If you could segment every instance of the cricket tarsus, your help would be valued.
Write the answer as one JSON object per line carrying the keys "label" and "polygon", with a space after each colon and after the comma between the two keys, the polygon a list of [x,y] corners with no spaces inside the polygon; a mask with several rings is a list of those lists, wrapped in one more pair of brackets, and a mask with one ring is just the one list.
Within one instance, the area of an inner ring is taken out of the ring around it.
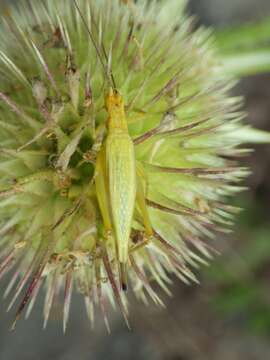
{"label": "cricket tarsus", "polygon": [[126,264],[122,263],[120,263],[120,275],[121,287],[124,292],[126,292],[128,290],[127,277],[127,268]]}

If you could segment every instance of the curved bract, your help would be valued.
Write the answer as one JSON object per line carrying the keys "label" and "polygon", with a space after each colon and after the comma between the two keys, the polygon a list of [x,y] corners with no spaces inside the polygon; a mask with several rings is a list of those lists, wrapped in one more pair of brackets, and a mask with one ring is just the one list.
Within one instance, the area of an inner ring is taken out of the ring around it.
{"label": "curved bract", "polygon": [[[212,250],[205,240],[214,236],[215,230],[225,231],[237,209],[225,203],[226,198],[242,189],[238,182],[249,172],[238,165],[237,158],[246,150],[237,148],[244,141],[253,140],[253,131],[242,126],[241,98],[231,98],[228,93],[234,83],[224,75],[220,63],[216,60],[209,31],[204,29],[192,30],[192,20],[183,15],[184,1],[149,2],[145,1],[78,1],[83,20],[72,1],[39,1],[23,1],[2,18],[0,49],[0,185],[1,257],[0,274],[11,273],[10,281],[4,296],[10,296],[10,307],[20,298],[21,303],[16,314],[16,321],[26,306],[29,313],[41,288],[45,288],[44,324],[46,326],[54,300],[64,288],[64,329],[67,322],[72,291],[73,287],[84,296],[88,316],[93,322],[95,305],[100,307],[107,323],[106,302],[117,303],[127,319],[127,296],[119,286],[119,268],[121,262],[126,265],[129,286],[139,298],[146,302],[149,297],[158,304],[163,304],[152,288],[152,280],[156,282],[169,294],[170,274],[175,274],[185,282],[197,281],[190,268],[211,259]],[[124,142],[117,141],[112,120],[119,120],[111,102],[104,103],[104,94],[108,94],[112,77],[119,96],[127,135]],[[125,226],[125,246],[117,252],[117,231]],[[254,133],[255,141],[261,141],[260,133]],[[265,135],[262,141],[268,141],[269,137]]]}

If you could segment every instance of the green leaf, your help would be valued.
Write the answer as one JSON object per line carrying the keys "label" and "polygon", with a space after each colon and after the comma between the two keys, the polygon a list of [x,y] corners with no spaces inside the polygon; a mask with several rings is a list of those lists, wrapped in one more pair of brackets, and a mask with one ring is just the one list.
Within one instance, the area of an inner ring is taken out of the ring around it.
{"label": "green leaf", "polygon": [[270,50],[270,18],[268,17],[261,22],[255,23],[250,23],[236,27],[228,28],[224,30],[216,31],[216,40],[218,47],[223,54],[234,54],[253,53],[257,51],[255,50],[261,51],[266,50]]}
{"label": "green leaf", "polygon": [[270,70],[270,49],[267,51],[260,51],[249,53],[238,54],[227,56],[229,55],[222,56],[221,61],[225,72],[234,75],[240,76],[255,75],[255,74],[269,72]]}
{"label": "green leaf", "polygon": [[267,18],[259,23],[248,24],[237,27],[230,28],[216,32],[216,41],[219,51],[221,62],[224,67],[225,72],[238,76],[253,75],[258,73],[269,72],[270,70],[270,18]]}

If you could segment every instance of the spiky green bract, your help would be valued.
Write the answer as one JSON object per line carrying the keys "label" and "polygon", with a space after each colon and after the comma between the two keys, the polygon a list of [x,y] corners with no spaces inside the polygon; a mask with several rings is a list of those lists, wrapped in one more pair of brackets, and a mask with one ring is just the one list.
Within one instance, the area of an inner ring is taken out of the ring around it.
{"label": "spiky green bract", "polygon": [[[82,19],[71,0],[20,2],[18,9],[12,9],[2,20],[1,32],[0,71],[1,80],[0,135],[1,139],[0,160],[1,186],[0,198],[2,275],[11,271],[11,277],[5,296],[11,296],[10,307],[22,296],[21,304],[16,315],[17,320],[27,304],[27,315],[31,310],[40,289],[45,287],[44,326],[47,322],[51,307],[60,290],[64,288],[64,329],[67,322],[73,286],[84,296],[88,316],[93,322],[95,305],[100,306],[107,324],[106,301],[118,304],[125,317],[127,312],[126,295],[119,289],[117,256],[113,238],[105,240],[104,227],[98,205],[94,176],[96,156],[106,136],[106,125],[107,114],[104,108],[104,94],[109,88],[108,79],[112,73],[118,90],[125,100],[129,132],[135,144],[137,161],[146,174],[147,204],[155,235],[144,245],[144,230],[141,212],[136,207],[133,221],[128,268],[129,286],[145,303],[149,295],[155,303],[162,304],[151,285],[153,279],[169,294],[170,274],[174,273],[184,281],[196,280],[189,268],[211,257],[211,249],[203,240],[229,223],[235,208],[224,204],[225,198],[241,189],[238,183],[248,172],[238,166],[235,158],[245,151],[236,147],[252,135],[252,130],[243,128],[241,122],[243,114],[239,109],[241,100],[227,96],[233,83],[225,77],[212,49],[212,40],[208,31],[201,29],[191,32],[192,20],[183,15],[183,1],[122,3],[115,0],[77,1],[96,44],[92,43]],[[254,133],[255,141],[260,140],[262,135]]]}

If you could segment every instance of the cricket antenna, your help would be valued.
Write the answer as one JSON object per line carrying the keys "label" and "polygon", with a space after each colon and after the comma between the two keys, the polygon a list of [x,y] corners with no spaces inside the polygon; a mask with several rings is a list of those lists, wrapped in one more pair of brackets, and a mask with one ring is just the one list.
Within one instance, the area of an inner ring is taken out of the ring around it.
{"label": "cricket antenna", "polygon": [[[99,48],[98,47],[97,43],[96,43],[92,33],[91,32],[79,6],[76,0],[73,0],[74,5],[80,16],[90,38],[93,45],[96,51],[105,74],[114,91],[116,91],[116,84],[112,73],[110,71],[110,76],[108,73],[105,65]],[[105,55],[106,60],[107,58],[107,57],[104,46],[103,47],[103,51]]]}

